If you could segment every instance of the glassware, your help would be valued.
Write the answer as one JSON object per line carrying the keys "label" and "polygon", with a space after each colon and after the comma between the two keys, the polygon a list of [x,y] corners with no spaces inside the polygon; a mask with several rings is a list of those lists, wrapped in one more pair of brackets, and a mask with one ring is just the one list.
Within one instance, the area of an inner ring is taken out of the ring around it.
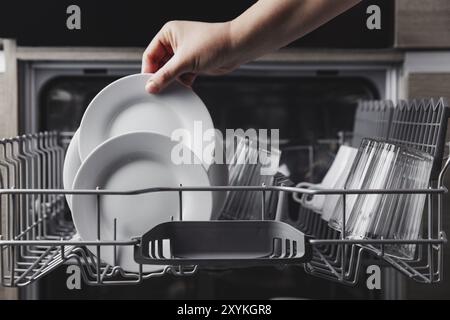
{"label": "glassware", "polygon": [[[419,238],[421,234],[422,220],[424,208],[426,200],[426,194],[403,194],[396,203],[393,219],[386,229],[386,238],[402,240],[414,240]],[[405,165],[405,169],[402,178],[402,188],[415,189],[425,189],[429,186],[429,182],[433,161],[432,156],[426,153],[410,149],[405,151],[407,159]],[[400,258],[409,259],[414,259],[416,248],[416,244],[401,244],[399,245],[389,245],[385,247],[386,254],[393,255]]]}
{"label": "glassware", "polygon": [[[355,203],[348,217],[346,232],[346,236],[350,238],[371,238],[376,235],[375,230],[377,226],[376,221],[380,220],[380,216],[383,221],[391,205],[390,199],[387,194],[361,194],[357,195]],[[372,161],[371,169],[363,186],[362,189],[384,190],[385,189],[396,189],[398,178],[394,173],[398,167],[399,156],[401,153],[401,148],[392,144],[383,142],[376,142],[376,153]]]}
{"label": "glassware", "polygon": [[[263,184],[269,186],[273,184],[273,176],[277,171],[281,153],[279,149],[273,148],[268,149],[262,147],[256,139],[251,139],[247,137],[236,135],[232,141],[227,141],[226,157],[229,168],[229,186],[262,186]],[[241,220],[262,219],[262,192],[258,191],[229,191],[225,202],[225,206],[222,212],[221,219],[227,219]],[[267,192],[265,200],[267,204],[271,192]],[[266,168],[269,163],[271,169]],[[267,161],[262,161],[263,157]]]}
{"label": "glassware", "polygon": [[[364,139],[362,142],[355,159],[350,170],[350,174],[347,179],[344,185],[344,189],[363,189],[367,179],[368,174],[372,169],[375,164],[376,154],[380,144],[374,140]],[[329,221],[329,226],[339,231],[342,230],[343,206],[343,202],[342,195],[335,195],[338,200],[332,211],[331,217]],[[358,197],[358,194],[348,194],[346,197],[346,224],[348,220],[353,207]]]}
{"label": "glassware", "polygon": [[[397,194],[387,194],[376,193],[370,194],[346,195],[346,237],[353,239],[385,239],[414,240],[419,238],[426,195],[409,193]],[[403,189],[424,189],[428,187],[433,160],[432,155],[410,148],[376,140],[364,139],[361,144],[350,175],[345,184],[345,189],[370,189],[374,190]],[[401,258],[414,259],[416,245],[412,244],[385,245],[385,253]],[[342,217],[343,205],[342,196],[340,198],[335,207],[332,217],[329,222],[330,227],[342,231]]]}

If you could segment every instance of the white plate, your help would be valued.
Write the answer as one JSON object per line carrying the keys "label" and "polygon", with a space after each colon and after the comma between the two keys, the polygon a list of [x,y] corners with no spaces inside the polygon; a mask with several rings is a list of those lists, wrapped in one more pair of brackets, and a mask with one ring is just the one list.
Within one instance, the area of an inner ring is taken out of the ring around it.
{"label": "white plate", "polygon": [[[98,188],[112,190],[126,190],[143,189],[151,187],[176,187],[181,184],[185,186],[210,186],[206,170],[202,165],[175,165],[171,160],[171,150],[177,143],[164,136],[148,132],[136,132],[122,135],[108,140],[96,148],[86,159],[81,166],[75,178],[74,189],[93,189]],[[113,240],[114,219],[117,218],[117,240],[129,240],[136,236],[140,236],[158,224],[179,218],[179,197],[178,192],[158,192],[136,195],[111,195],[101,196],[100,202],[101,240]],[[83,240],[93,240],[97,239],[96,197],[92,195],[76,195],[72,196],[73,218],[76,228]],[[212,205],[212,192],[192,192],[183,192],[183,220],[210,220]],[[133,246],[117,247],[117,262],[126,271],[138,272],[138,267],[133,258]],[[111,265],[114,261],[113,247],[101,247],[101,259]],[[159,270],[162,266],[144,266],[144,272]],[[91,250],[96,253],[95,247]]]}
{"label": "white plate", "polygon": [[[80,125],[79,144],[79,152],[82,162],[95,147],[112,137],[131,132],[146,131],[157,133],[170,137],[175,129],[184,129],[189,132],[192,140],[196,134],[196,145],[189,146],[199,159],[203,159],[203,149],[201,143],[202,135],[206,130],[214,128],[210,114],[200,98],[190,89],[176,82],[172,83],[162,92],[156,95],[145,92],[145,86],[151,74],[135,74],[120,79],[108,85],[94,97],[84,114]],[[199,126],[195,127],[197,121],[202,126],[200,131]],[[205,147],[210,143],[204,142]],[[204,164],[207,169],[210,165]],[[189,141],[184,141],[189,144]]]}
{"label": "white plate", "polygon": [[[81,165],[81,160],[79,156],[78,149],[78,141],[79,131],[77,130],[73,136],[70,142],[66,152],[63,169],[63,183],[64,189],[72,189],[74,179],[78,170]],[[71,201],[72,195],[66,195],[67,202],[70,209],[72,208],[72,203]]]}
{"label": "white plate", "polygon": [[[66,152],[63,170],[63,181],[64,189],[72,189],[73,185],[74,179],[82,163],[78,151],[79,137],[79,130],[77,130],[73,136],[70,142]],[[208,176],[211,186],[228,186],[228,164],[212,163],[209,167],[208,172]],[[223,208],[225,202],[227,191],[213,191],[213,207],[212,212],[218,216]],[[72,210],[72,200],[71,202],[72,195],[66,195],[66,199],[70,210]],[[223,143],[217,140],[216,139],[216,144],[220,147]]]}

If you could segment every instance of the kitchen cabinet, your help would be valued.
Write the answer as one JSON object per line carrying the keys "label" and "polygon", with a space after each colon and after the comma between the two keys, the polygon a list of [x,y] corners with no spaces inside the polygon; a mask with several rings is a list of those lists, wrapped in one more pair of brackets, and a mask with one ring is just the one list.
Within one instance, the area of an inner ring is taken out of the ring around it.
{"label": "kitchen cabinet", "polygon": [[17,135],[18,131],[17,84],[17,71],[16,48],[15,42],[10,40],[4,40],[3,45],[4,55],[5,63],[4,61],[5,68],[3,72],[0,72],[0,136],[5,137]]}
{"label": "kitchen cabinet", "polygon": [[[7,130],[3,129],[5,128],[5,123],[9,116],[7,109],[4,105],[6,101],[6,78],[4,73],[0,73],[0,136],[4,137]],[[17,290],[13,289],[5,288],[0,285],[0,300],[9,299],[15,299]]]}
{"label": "kitchen cabinet", "polygon": [[[438,73],[435,72],[431,73],[423,72],[418,73],[410,73],[407,78],[407,92],[408,98],[435,97],[443,97],[450,101],[450,72],[446,72]],[[447,130],[447,134],[446,141],[450,141],[450,130]]]}
{"label": "kitchen cabinet", "polygon": [[450,1],[446,0],[396,0],[395,13],[395,46],[399,48],[450,48]]}
{"label": "kitchen cabinet", "polygon": [[445,73],[413,73],[409,74],[408,79],[408,93],[409,97],[438,97],[443,96],[450,100],[450,73]]}
{"label": "kitchen cabinet", "polygon": [[[5,58],[5,69],[0,72],[0,137],[6,137],[16,135],[18,134],[17,127],[17,82],[16,84],[17,74],[15,52],[15,44],[11,41],[4,41],[3,47]],[[5,288],[0,285],[0,300],[5,299],[13,299],[17,298],[17,290],[15,289]],[[1,219],[4,224],[5,220]]]}

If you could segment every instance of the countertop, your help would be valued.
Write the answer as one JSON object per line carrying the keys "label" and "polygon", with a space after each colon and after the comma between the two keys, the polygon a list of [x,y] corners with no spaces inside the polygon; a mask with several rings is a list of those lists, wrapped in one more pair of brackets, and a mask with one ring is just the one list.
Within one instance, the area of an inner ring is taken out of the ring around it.
{"label": "countertop", "polygon": [[[307,63],[391,63],[395,64],[402,63],[404,59],[404,55],[401,50],[389,49],[301,49],[285,48],[259,58],[257,61],[262,62]],[[27,60],[78,61],[140,61],[145,48],[129,48],[79,47],[23,47],[17,46],[17,59],[22,60]]]}

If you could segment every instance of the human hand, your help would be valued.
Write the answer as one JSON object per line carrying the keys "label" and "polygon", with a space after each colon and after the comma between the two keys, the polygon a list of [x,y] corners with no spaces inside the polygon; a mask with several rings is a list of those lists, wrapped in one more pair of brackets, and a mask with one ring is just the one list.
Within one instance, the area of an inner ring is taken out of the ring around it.
{"label": "human hand", "polygon": [[241,64],[252,60],[266,53],[280,48],[313,30],[362,0],[342,0],[338,1],[320,0],[285,0],[281,1],[265,0],[259,0],[238,17],[228,22],[220,23],[211,23],[184,21],[173,21],[166,23],[151,42],[145,51],[142,60],[142,73],[154,73],[146,86],[146,90],[152,93],[156,93],[160,91],[175,79],[189,86],[193,83],[197,74],[222,74],[233,70]]}
{"label": "human hand", "polygon": [[142,60],[142,73],[154,73],[146,85],[146,90],[151,93],[155,93],[159,92],[171,82],[175,79],[190,87],[198,74],[222,74],[231,71],[239,65],[237,50],[233,50],[232,40],[230,36],[230,23],[210,23],[186,21],[172,21],[165,24],[151,42],[144,52]]}

